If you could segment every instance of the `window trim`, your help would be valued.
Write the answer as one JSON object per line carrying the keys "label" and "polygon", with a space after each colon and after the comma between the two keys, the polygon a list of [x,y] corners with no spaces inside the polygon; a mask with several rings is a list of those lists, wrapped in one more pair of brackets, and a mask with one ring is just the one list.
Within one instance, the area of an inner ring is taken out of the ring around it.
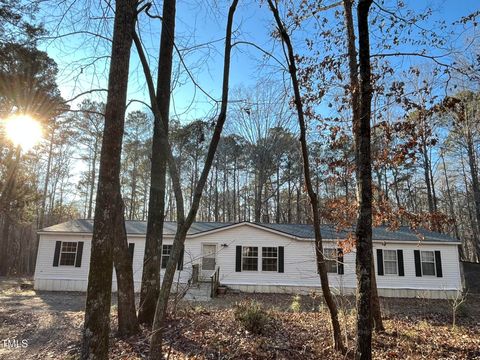
{"label": "window trim", "polygon": [[[397,250],[393,249],[382,249],[383,255],[383,275],[386,276],[399,276],[399,269],[398,254]],[[387,262],[393,262],[393,260],[386,260],[385,251],[390,251],[395,253],[396,273],[387,273],[386,268],[387,270],[386,263]]]}
{"label": "window trim", "polygon": [[[258,272],[262,270],[259,270],[259,266],[258,266],[260,255],[259,250],[259,246],[244,246],[242,244],[241,268],[241,271],[244,272]],[[257,269],[255,270],[248,270],[244,269],[244,264],[243,260],[245,256],[244,255],[244,248],[256,248],[257,250],[257,255],[256,257],[250,256],[246,256],[246,258],[256,258],[257,260]]]}
{"label": "window trim", "polygon": [[[219,250],[218,249],[218,245],[217,243],[209,242],[203,242],[205,243],[201,243],[201,249],[202,253],[200,267],[200,271],[208,272],[209,271],[214,271],[217,269],[218,265],[218,259],[217,255]],[[215,269],[211,270],[204,270],[203,267],[203,259],[205,258],[203,255],[203,247],[204,245],[211,246],[215,246],[215,251],[213,254],[215,261]]]}
{"label": "window trim", "polygon": [[[258,271],[270,273],[277,272],[278,274],[279,264],[279,253],[278,246],[262,246],[261,249],[262,249],[261,254],[261,269]],[[263,260],[266,259],[275,259],[276,261],[276,266],[275,270],[263,270]],[[263,251],[264,247],[265,249],[269,248],[276,249],[276,257],[272,257],[268,256],[264,257],[263,255]]]}
{"label": "window trim", "polygon": [[[61,241],[60,252],[58,262],[58,266],[72,267],[76,267],[76,263],[78,254],[78,247],[79,241]],[[74,253],[75,255],[73,262],[73,264],[62,264],[62,258],[64,253],[70,254]],[[75,245],[75,252],[71,251],[63,251],[63,244],[67,244],[65,243],[74,243]]]}
{"label": "window trim", "polygon": [[[435,250],[420,250],[420,267],[422,275],[423,276],[437,277],[437,272],[436,265],[437,267],[435,255]],[[434,273],[432,274],[424,274],[423,265],[424,262],[422,258],[422,253],[426,253],[428,252],[433,254],[433,262],[426,262],[425,260],[425,263],[433,263],[433,267]]]}

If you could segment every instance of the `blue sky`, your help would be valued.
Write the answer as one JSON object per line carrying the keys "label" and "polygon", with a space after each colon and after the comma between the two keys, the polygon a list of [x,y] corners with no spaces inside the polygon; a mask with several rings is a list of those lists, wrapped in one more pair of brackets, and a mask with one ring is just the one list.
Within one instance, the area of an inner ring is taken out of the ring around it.
{"label": "blue sky", "polygon": [[[222,69],[223,41],[228,2],[212,5],[200,0],[177,1],[177,45],[183,49],[206,43],[213,42],[209,45],[184,53],[184,59],[192,75],[205,91],[216,99],[220,98]],[[82,91],[105,88],[108,66],[109,42],[88,35],[63,36],[60,40],[45,41],[41,45],[59,65],[61,70],[58,82],[65,98],[70,98]],[[251,41],[267,50],[275,52],[281,58],[278,46],[271,41],[269,34],[273,27],[271,15],[265,4],[259,6],[257,0],[240,1],[235,18],[237,40]],[[212,102],[194,86],[177,57],[174,71],[175,87],[172,100],[172,115],[187,121],[198,118],[211,116],[214,109]],[[240,45],[233,50],[231,73],[231,87],[252,86],[261,78],[267,76],[279,77],[280,73],[274,61],[266,61],[259,51],[246,45]],[[459,0],[445,0],[443,1],[410,1],[408,5],[417,13],[423,13],[427,7],[433,8],[433,14],[428,22],[421,25],[432,27],[435,21],[444,20],[449,23],[479,8],[477,1]],[[70,8],[67,18],[63,17],[64,9],[56,6],[43,8],[43,19],[54,34],[62,34],[85,29],[83,4],[76,3]],[[153,66],[157,57],[160,29],[159,20],[152,20],[142,17],[140,20],[142,37]],[[129,89],[129,99],[147,100],[143,74],[138,62],[137,54],[133,52],[131,64],[131,73]],[[88,25],[90,31],[100,31],[108,36],[113,22],[102,20],[91,20]],[[98,15],[101,11],[97,3],[89,9],[90,15]],[[401,64],[405,66],[419,59],[402,59]],[[98,98],[105,98],[105,93],[97,92],[90,96]],[[161,4],[152,8],[152,13],[161,13]],[[142,104],[132,103],[130,109],[143,108]],[[386,1],[385,7],[393,7],[396,2]],[[331,18],[332,11],[326,16]]]}

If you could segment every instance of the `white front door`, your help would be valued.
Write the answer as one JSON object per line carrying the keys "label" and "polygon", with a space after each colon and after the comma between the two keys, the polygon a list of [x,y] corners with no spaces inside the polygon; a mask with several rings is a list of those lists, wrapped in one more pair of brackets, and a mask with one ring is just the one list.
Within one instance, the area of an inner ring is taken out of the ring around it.
{"label": "white front door", "polygon": [[201,273],[201,277],[205,280],[210,280],[210,276],[212,275],[215,270],[216,266],[216,254],[217,248],[215,244],[202,244],[202,254]]}

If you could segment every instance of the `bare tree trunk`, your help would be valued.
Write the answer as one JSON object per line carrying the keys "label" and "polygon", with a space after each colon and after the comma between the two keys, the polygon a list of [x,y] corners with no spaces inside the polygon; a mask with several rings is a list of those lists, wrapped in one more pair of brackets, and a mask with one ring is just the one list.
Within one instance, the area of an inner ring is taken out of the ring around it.
{"label": "bare tree trunk", "polygon": [[130,51],[136,16],[136,0],[117,0],[115,8],[115,16],[109,77],[108,84],[108,92],[105,116],[105,123],[100,161],[100,169],[95,212],[89,273],[81,356],[82,359],[108,359],[108,350],[113,262],[113,253],[118,215],[123,209],[120,199],[120,171],[121,151],[123,134],[129,69]]}
{"label": "bare tree trunk", "polygon": [[10,217],[8,213],[3,213],[1,236],[0,241],[0,246],[1,250],[0,255],[0,276],[5,276],[9,275],[10,263],[10,233],[11,221]]}
{"label": "bare tree trunk", "polygon": [[397,207],[398,208],[402,207],[401,206],[401,203],[399,195],[398,176],[398,172],[396,168],[394,168],[392,172],[393,172],[394,182],[394,193],[396,201]]}
{"label": "bare tree trunk", "polygon": [[[156,304],[160,287],[160,267],[161,251],[163,240],[163,230],[165,215],[165,196],[167,161],[169,112],[171,79],[175,24],[176,0],[165,0],[163,4],[163,23],[161,35],[156,101],[159,108],[159,114],[155,114],[151,166],[151,179],[146,240],[140,299],[139,322],[152,325],[154,319]],[[162,129],[166,132],[166,137],[161,136]]]}
{"label": "bare tree trunk", "polygon": [[296,196],[296,222],[298,223],[302,223],[302,219],[301,202],[301,185],[299,185],[303,183],[303,177],[304,176],[300,175],[300,180],[297,187]]}
{"label": "bare tree trunk", "polygon": [[96,169],[97,155],[98,157],[97,150],[98,146],[97,139],[95,139],[92,162],[91,166],[90,181],[90,191],[89,196],[88,213],[87,218],[90,219],[92,218],[93,208],[93,198],[95,187],[96,173]]}
{"label": "bare tree trunk", "polygon": [[137,211],[138,210],[139,211],[140,209],[136,209],[136,204],[135,206],[136,201],[137,183],[137,166],[138,156],[137,149],[135,149],[135,151],[133,163],[132,173],[130,181],[131,196],[130,201],[130,206],[128,218],[129,220],[133,220],[136,219]]}
{"label": "bare tree trunk", "polygon": [[[351,94],[354,134],[360,134],[361,115],[361,103],[359,77],[357,63],[357,52],[355,46],[355,36],[352,9],[353,0],[344,0],[345,22],[347,31],[348,45],[349,68],[350,74],[350,88]],[[384,328],[381,314],[380,303],[378,296],[374,267],[372,262],[371,272],[372,276],[372,295],[371,293],[372,299],[371,303],[372,307],[372,314],[377,332],[378,331],[384,331]],[[358,136],[354,135],[354,148],[357,164],[357,186],[356,197],[359,205],[361,202],[361,191],[358,167],[358,159],[360,155],[360,149],[361,143]]]}
{"label": "bare tree trunk", "polygon": [[355,358],[365,360],[373,358],[371,345],[372,339],[372,308],[371,304],[372,294],[372,179],[371,152],[371,105],[372,93],[370,59],[369,29],[368,18],[372,0],[359,0],[357,8],[359,47],[359,75],[360,79],[359,124],[354,130],[356,142],[359,146],[356,152],[357,174],[357,182],[359,197],[359,206],[356,230],[356,245],[357,253],[356,262],[357,284],[357,338],[355,354]]}
{"label": "bare tree trunk", "polygon": [[472,232],[473,237],[476,239],[478,238],[478,231],[472,210],[470,205],[469,186],[467,178],[463,155],[461,160],[462,170],[462,175],[464,183],[466,195],[466,203],[469,217],[470,225]]}
{"label": "bare tree trunk", "polygon": [[[21,154],[21,148],[17,147],[16,149],[9,152],[6,162],[7,166],[7,175],[0,194],[0,215],[3,215],[3,224],[2,231],[0,234],[0,276],[8,275],[10,262],[9,251],[11,245],[10,240],[11,217],[10,210],[11,202],[15,195],[17,170],[20,162]],[[15,152],[15,158],[12,157]]]}
{"label": "bare tree trunk", "polygon": [[256,177],[256,182],[255,203],[255,211],[254,209],[255,222],[260,222],[261,220],[262,199],[264,182],[263,177],[263,173],[262,169],[257,169],[258,173]]}
{"label": "bare tree trunk", "polygon": [[453,199],[452,200],[450,185],[447,173],[446,165],[445,160],[443,153],[441,153],[440,156],[442,160],[442,163],[444,171],[444,175],[446,184],[447,192],[448,203],[450,215],[453,221],[454,229],[454,231],[456,239],[461,239],[460,237],[457,220],[455,215]]}
{"label": "bare tree trunk", "polygon": [[435,183],[433,173],[433,171],[431,159],[431,152],[430,150],[429,159],[429,166],[428,171],[429,169],[429,175],[431,183],[432,196],[433,202],[434,211],[436,212],[438,211],[437,204],[437,198],[436,194]]}
{"label": "bare tree trunk", "polygon": [[466,137],[468,161],[469,166],[472,185],[473,196],[475,207],[475,212],[477,224],[477,231],[480,232],[480,187],[478,177],[478,173],[475,156],[475,151],[473,141],[470,132],[468,132]]}
{"label": "bare tree trunk", "polygon": [[132,264],[132,260],[130,256],[125,225],[123,202],[119,193],[120,198],[118,202],[121,206],[117,215],[115,227],[116,232],[113,253],[114,263],[116,272],[117,282],[118,314],[118,332],[120,336],[131,336],[138,333],[140,330],[138,323],[135,307],[135,301],[134,286]]}
{"label": "bare tree trunk", "polygon": [[46,200],[48,193],[48,187],[50,178],[51,164],[53,153],[53,146],[55,129],[55,125],[54,123],[50,137],[50,140],[48,156],[47,165],[44,184],[42,199],[42,205],[40,217],[39,226],[38,226],[41,230],[45,225],[46,202]]}
{"label": "bare tree trunk", "polygon": [[214,210],[214,220],[215,222],[219,222],[219,201],[218,182],[218,160],[216,160],[215,163],[215,188],[214,195],[215,193]]}
{"label": "bare tree trunk", "polygon": [[267,0],[276,22],[282,40],[286,46],[288,51],[286,56],[289,64],[289,71],[294,92],[295,104],[297,112],[300,129],[300,138],[304,172],[305,183],[311,204],[313,216],[313,223],[315,235],[315,248],[317,263],[317,268],[320,278],[323,295],[329,309],[332,323],[335,349],[344,352],[345,348],[343,342],[338,316],[337,306],[329,288],[328,276],[323,251],[323,244],[320,226],[320,217],[318,207],[318,200],[312,184],[309,159],[306,136],[306,125],[304,115],[303,106],[297,74],[296,63],[292,43],[279,14],[278,8],[274,5],[273,0]]}
{"label": "bare tree trunk", "polygon": [[236,222],[237,220],[237,202],[239,201],[237,197],[236,176],[237,178],[237,158],[236,155],[234,159],[233,176],[233,200],[232,198],[233,206],[233,222]]}
{"label": "bare tree trunk", "polygon": [[383,322],[381,311],[380,301],[379,299],[377,286],[376,279],[375,268],[372,260],[371,279],[371,285],[372,287],[371,296],[372,316],[374,328],[376,332],[384,332],[385,328]]}
{"label": "bare tree trunk", "polygon": [[227,172],[226,157],[224,160],[223,172],[222,191],[222,218],[222,222],[226,222],[227,204]]}
{"label": "bare tree trunk", "polygon": [[291,196],[292,198],[291,178],[291,163],[290,158],[287,162],[288,178],[287,182],[288,186],[288,191],[287,210],[287,221],[289,224],[292,223],[292,212],[291,205],[292,201]]}
{"label": "bare tree trunk", "polygon": [[[184,212],[181,185],[173,156],[170,147],[168,154],[168,161],[173,183],[173,188],[177,204],[177,229],[170,258],[168,262],[157,303],[152,331],[149,359],[159,359],[162,355],[162,348],[163,326],[165,319],[167,307],[176,267],[182,253],[187,232],[194,220],[197,214],[204,187],[207,181],[226,118],[227,112],[230,65],[231,43],[233,19],[238,0],[234,0],[229,10],[226,34],[221,108],[208,150],[204,166],[200,177],[195,189],[194,198],[189,212],[186,218]],[[158,104],[156,102],[153,95],[154,90],[150,71],[139,37],[134,33],[134,40],[139,54],[146,78],[152,107],[155,114],[159,112]],[[166,139],[166,125],[162,132],[162,136]]]}
{"label": "bare tree trunk", "polygon": [[280,223],[281,208],[280,203],[280,164],[277,164],[276,175],[276,212],[275,221],[276,223]]}
{"label": "bare tree trunk", "polygon": [[427,196],[429,211],[431,213],[435,212],[434,199],[433,201],[432,188],[430,174],[430,162],[426,146],[426,142],[424,136],[422,136],[422,145],[421,150],[423,158],[423,163],[424,177],[427,190]]}

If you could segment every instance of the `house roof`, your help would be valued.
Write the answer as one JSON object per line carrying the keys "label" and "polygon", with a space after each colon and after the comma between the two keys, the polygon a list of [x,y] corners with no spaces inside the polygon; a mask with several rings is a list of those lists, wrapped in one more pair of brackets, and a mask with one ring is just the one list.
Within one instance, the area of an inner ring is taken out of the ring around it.
{"label": "house roof", "polygon": [[[419,229],[413,230],[406,226],[402,226],[392,232],[387,226],[373,227],[373,240],[382,241],[397,241],[416,242],[420,241],[434,242],[457,243],[458,241],[448,235],[430,231],[425,229]],[[314,239],[314,230],[312,225],[306,224],[284,224],[262,223],[252,223],[246,222],[243,224],[251,224],[285,234],[294,237],[302,239]],[[39,231],[39,233],[93,233],[93,220],[89,219],[77,219],[48,227]],[[229,227],[234,225],[238,225],[243,223],[213,222],[194,222],[188,232],[189,236]],[[325,239],[338,240],[345,239],[350,231],[338,230],[332,225],[321,225],[322,237]],[[125,221],[127,234],[134,235],[146,235],[147,223],[144,221]],[[164,224],[164,235],[174,235],[176,230],[176,222],[166,221]]]}
{"label": "house roof", "polygon": [[[77,219],[44,228],[39,231],[41,233],[53,232],[70,233],[93,233],[93,219]],[[194,222],[188,232],[191,235],[225,227],[233,224],[234,223],[212,222]],[[127,234],[134,235],[145,235],[147,230],[147,221],[132,221],[128,220],[125,221]],[[164,235],[174,235],[176,231],[176,222],[166,221],[164,224]]]}
{"label": "house roof", "polygon": [[[436,242],[457,242],[459,241],[446,234],[431,231],[422,228],[414,230],[407,226],[401,226],[397,229],[392,231],[386,225],[372,228],[372,239],[380,241],[382,240],[389,241],[409,241],[418,242],[418,240]],[[258,225],[291,235],[301,238],[312,239],[315,237],[313,226],[308,224],[273,224],[257,223]],[[326,239],[339,240],[345,239],[349,233],[355,229],[345,230],[337,230],[335,226],[327,224],[321,225],[322,238]]]}

